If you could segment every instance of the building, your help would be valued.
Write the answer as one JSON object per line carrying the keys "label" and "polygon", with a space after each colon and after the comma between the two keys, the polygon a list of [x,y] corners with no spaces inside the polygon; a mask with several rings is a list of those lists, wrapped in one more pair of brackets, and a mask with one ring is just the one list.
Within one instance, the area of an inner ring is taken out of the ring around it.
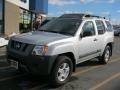
{"label": "building", "polygon": [[40,17],[41,20],[44,16],[46,16],[48,12],[48,0],[0,0],[0,34],[4,34],[8,35],[14,32],[15,33],[21,33],[29,31],[33,29],[33,22],[37,19],[35,18]]}

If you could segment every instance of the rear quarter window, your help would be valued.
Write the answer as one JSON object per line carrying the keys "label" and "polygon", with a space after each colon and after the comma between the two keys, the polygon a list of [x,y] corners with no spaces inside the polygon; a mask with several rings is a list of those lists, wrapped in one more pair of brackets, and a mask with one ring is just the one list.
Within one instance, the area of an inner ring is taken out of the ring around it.
{"label": "rear quarter window", "polygon": [[96,22],[97,29],[98,33],[98,35],[101,35],[105,33],[105,27],[103,21],[99,20],[94,21]]}
{"label": "rear quarter window", "polygon": [[107,30],[108,32],[112,32],[113,30],[113,28],[111,24],[109,23],[111,22],[105,21],[107,26]]}

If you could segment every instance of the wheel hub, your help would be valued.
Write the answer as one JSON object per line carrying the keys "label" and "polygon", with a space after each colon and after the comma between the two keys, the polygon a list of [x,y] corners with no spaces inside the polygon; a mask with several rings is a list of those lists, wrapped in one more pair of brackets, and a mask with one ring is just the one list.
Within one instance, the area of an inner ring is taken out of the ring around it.
{"label": "wheel hub", "polygon": [[66,79],[68,76],[70,72],[70,68],[68,64],[69,63],[63,63],[59,68],[58,70],[57,77],[59,81],[62,81],[66,80]]}
{"label": "wheel hub", "polygon": [[105,61],[107,62],[109,60],[110,54],[110,52],[107,48],[105,55]]}

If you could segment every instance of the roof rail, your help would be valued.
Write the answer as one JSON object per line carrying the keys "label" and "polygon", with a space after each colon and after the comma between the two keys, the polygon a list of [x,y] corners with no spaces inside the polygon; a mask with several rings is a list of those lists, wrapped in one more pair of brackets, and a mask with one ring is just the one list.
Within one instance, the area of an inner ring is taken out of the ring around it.
{"label": "roof rail", "polygon": [[86,14],[82,17],[84,18],[88,18],[92,17],[101,18],[105,19],[105,17],[97,16],[89,14]]}
{"label": "roof rail", "polygon": [[105,20],[105,17],[102,17],[89,14],[85,14],[79,13],[81,14],[77,14],[71,13],[73,14],[65,14],[59,17],[60,18],[74,18],[78,19],[89,18],[93,17],[100,18],[104,18]]}

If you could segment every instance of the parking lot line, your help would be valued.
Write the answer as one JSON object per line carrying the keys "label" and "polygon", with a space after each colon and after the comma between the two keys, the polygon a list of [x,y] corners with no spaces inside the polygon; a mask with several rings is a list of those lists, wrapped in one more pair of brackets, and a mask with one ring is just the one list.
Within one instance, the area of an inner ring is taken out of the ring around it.
{"label": "parking lot line", "polygon": [[[94,66],[84,70],[77,72],[76,71],[73,75],[72,73],[72,76],[76,76],[87,72],[100,67],[104,66],[105,65],[100,65],[98,66]],[[120,60],[120,58],[116,58],[116,59],[110,61],[110,63],[112,63]]]}
{"label": "parking lot line", "polygon": [[89,89],[90,90],[99,90],[97,89],[104,85],[108,83],[116,78],[120,77],[120,72],[115,74],[103,81]]}
{"label": "parking lot line", "polygon": [[76,72],[73,74],[72,75],[72,76],[76,76],[87,72],[97,68],[101,66],[95,66],[81,71],[80,72]]}
{"label": "parking lot line", "polygon": [[23,76],[28,75],[26,74],[21,74],[19,75],[13,76],[0,79],[0,82],[8,80],[17,78]]}

